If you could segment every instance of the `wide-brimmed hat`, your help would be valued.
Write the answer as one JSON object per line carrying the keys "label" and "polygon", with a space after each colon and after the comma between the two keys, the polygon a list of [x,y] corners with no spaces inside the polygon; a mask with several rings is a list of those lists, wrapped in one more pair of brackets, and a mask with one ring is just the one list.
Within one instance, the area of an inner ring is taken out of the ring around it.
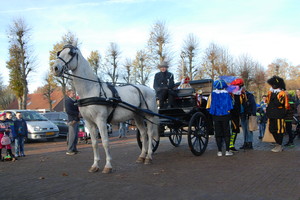
{"label": "wide-brimmed hat", "polygon": [[167,62],[163,61],[162,63],[157,66],[160,68],[164,68],[162,67],[168,68],[169,67]]}

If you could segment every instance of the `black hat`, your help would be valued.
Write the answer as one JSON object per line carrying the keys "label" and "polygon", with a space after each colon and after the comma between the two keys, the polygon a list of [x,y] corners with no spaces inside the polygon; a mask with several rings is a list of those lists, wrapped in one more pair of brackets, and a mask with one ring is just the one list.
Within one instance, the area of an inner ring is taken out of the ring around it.
{"label": "black hat", "polygon": [[267,83],[273,87],[271,88],[277,89],[279,88],[283,90],[286,90],[285,83],[283,79],[281,77],[274,75],[273,77],[267,80]]}

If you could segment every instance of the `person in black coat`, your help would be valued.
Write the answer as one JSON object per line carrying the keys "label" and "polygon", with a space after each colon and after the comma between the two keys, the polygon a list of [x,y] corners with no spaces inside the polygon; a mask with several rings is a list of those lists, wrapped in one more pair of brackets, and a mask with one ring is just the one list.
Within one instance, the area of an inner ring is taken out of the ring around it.
{"label": "person in black coat", "polygon": [[168,99],[168,103],[170,107],[175,107],[175,103],[174,96],[175,98],[175,93],[173,90],[174,86],[175,86],[174,82],[174,78],[173,74],[168,71],[168,64],[165,62],[163,62],[163,63],[159,65],[160,71],[161,72],[156,73],[155,76],[154,80],[154,84],[153,86],[156,92],[156,94],[159,100],[159,107],[161,108],[165,108],[169,106],[165,104],[167,99]]}
{"label": "person in black coat", "polygon": [[77,104],[76,106],[75,93],[73,90],[68,90],[67,93],[68,96],[65,100],[65,106],[66,112],[68,116],[68,124],[69,128],[67,140],[68,145],[68,149],[66,153],[68,155],[73,155],[77,153],[78,153],[77,147],[78,137],[78,122],[80,121],[79,114],[79,110]]}

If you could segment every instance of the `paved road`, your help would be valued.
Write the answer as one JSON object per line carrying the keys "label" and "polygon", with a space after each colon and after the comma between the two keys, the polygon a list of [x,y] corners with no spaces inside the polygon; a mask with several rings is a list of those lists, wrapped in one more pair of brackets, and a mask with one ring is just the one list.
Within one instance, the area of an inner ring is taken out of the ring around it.
{"label": "paved road", "polygon": [[[169,143],[168,138],[163,138],[157,152],[154,156],[154,161],[153,165],[136,164],[135,161],[139,154],[139,150],[135,141],[135,137],[132,133],[126,138],[111,137],[111,149],[113,160],[114,173],[108,175],[100,173],[90,174],[88,170],[92,163],[93,156],[90,144],[78,144],[80,153],[74,156],[65,156],[66,142],[62,139],[51,142],[38,142],[27,144],[26,149],[27,156],[15,162],[0,162],[0,199],[75,199],[210,199],[228,199],[233,200],[237,199],[278,200],[300,200],[300,140],[296,139],[296,147],[287,149],[280,153],[274,153],[270,151],[272,145],[258,141],[256,132],[255,137],[254,150],[242,151],[231,157],[217,157],[215,140],[211,138],[207,151],[201,157],[196,157],[189,151],[187,142],[183,141],[181,147],[175,148]],[[238,136],[237,147],[241,144],[242,135]],[[101,147],[101,155],[104,159],[103,147]],[[101,167],[104,166],[104,160],[101,160]]]}

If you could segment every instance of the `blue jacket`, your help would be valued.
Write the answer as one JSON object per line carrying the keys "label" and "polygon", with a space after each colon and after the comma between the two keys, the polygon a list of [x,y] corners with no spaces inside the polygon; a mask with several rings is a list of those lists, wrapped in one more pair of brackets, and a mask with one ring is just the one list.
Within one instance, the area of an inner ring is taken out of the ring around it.
{"label": "blue jacket", "polygon": [[66,112],[68,116],[68,120],[69,122],[73,121],[77,121],[81,120],[79,118],[79,111],[78,106],[74,103],[76,103],[76,100],[74,100],[69,97],[68,96],[65,100],[65,106]]}
{"label": "blue jacket", "polygon": [[15,122],[14,127],[15,125],[15,132],[17,136],[22,137],[27,137],[28,135],[27,123],[26,122],[24,119],[16,119]]}
{"label": "blue jacket", "polygon": [[9,124],[11,131],[12,135],[14,138],[18,136],[17,135],[15,129],[15,122],[14,121],[10,119],[6,119],[5,122]]}

